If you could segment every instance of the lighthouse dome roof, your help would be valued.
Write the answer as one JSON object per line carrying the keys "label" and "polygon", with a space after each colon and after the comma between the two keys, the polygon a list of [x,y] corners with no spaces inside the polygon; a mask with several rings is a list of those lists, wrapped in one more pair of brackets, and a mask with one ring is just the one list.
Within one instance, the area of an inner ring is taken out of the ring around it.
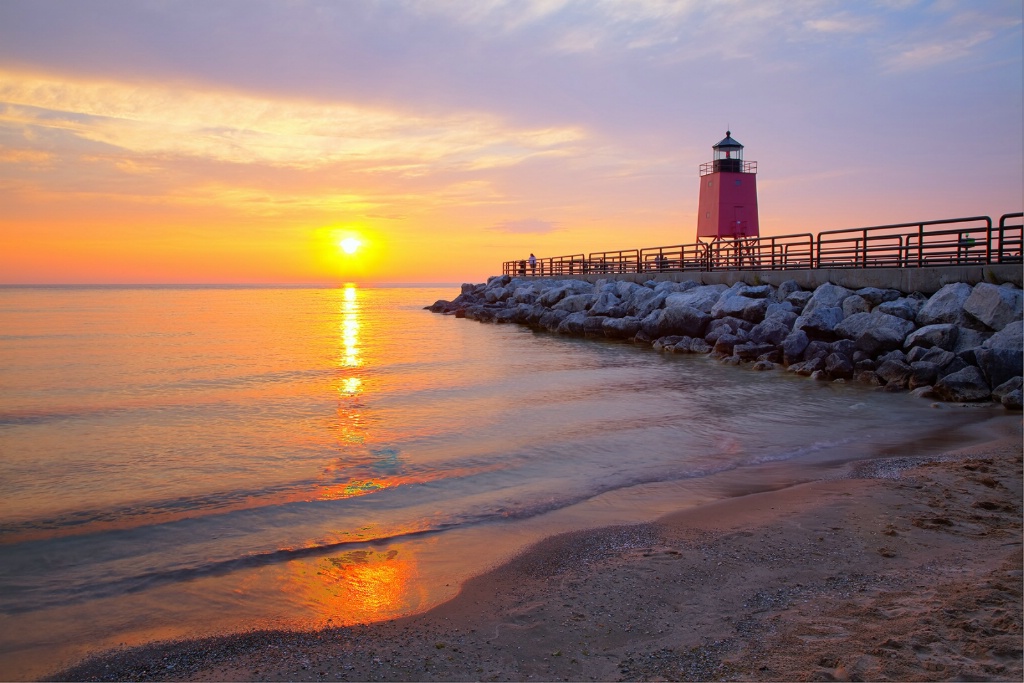
{"label": "lighthouse dome roof", "polygon": [[727,131],[725,138],[713,146],[713,149],[742,149],[743,145],[731,137],[731,131]]}

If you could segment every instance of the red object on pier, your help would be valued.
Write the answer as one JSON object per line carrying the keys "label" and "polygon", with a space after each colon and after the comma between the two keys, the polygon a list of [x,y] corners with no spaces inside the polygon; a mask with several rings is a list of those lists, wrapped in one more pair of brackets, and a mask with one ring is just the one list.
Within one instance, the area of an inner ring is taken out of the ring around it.
{"label": "red object on pier", "polygon": [[700,165],[700,177],[701,181],[697,227],[697,240],[742,240],[759,236],[756,184],[756,162],[743,160],[743,145],[731,137],[731,131],[727,131],[725,138],[713,146],[713,161]]}

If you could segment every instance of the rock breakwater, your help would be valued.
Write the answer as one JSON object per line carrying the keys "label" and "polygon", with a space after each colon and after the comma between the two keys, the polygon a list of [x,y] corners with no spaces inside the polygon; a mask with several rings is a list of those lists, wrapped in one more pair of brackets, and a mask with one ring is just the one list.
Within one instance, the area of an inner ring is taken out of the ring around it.
{"label": "rock breakwater", "polygon": [[604,337],[646,344],[661,352],[709,354],[720,361],[761,371],[780,368],[821,381],[860,381],[887,391],[910,391],[917,396],[955,402],[998,401],[1008,409],[1021,410],[1024,367],[1024,292],[1014,285],[949,283],[930,296],[871,287],[854,290],[826,282],[809,292],[792,280],[776,286],[765,284],[704,285],[694,282],[648,282],[641,284],[628,281],[518,278],[506,275],[493,277],[483,284],[463,284],[461,293],[452,301],[440,300],[425,308],[431,311],[484,322],[521,324],[563,335]]}

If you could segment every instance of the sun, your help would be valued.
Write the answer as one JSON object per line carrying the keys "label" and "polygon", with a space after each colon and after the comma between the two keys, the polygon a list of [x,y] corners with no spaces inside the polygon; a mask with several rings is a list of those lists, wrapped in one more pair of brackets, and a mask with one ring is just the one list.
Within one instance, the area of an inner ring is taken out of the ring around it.
{"label": "sun", "polygon": [[349,255],[353,254],[358,250],[362,243],[356,237],[348,237],[338,242],[339,246],[344,253]]}

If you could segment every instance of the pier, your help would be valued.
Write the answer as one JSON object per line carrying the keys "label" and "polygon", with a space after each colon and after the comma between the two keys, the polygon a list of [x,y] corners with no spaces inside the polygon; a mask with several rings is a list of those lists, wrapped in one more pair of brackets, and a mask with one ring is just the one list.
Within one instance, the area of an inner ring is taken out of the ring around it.
{"label": "pier", "polygon": [[720,240],[687,244],[584,253],[537,258],[535,268],[524,259],[504,261],[501,274],[532,277],[572,277],[637,275],[644,279],[656,279],[659,274],[703,274],[753,271],[763,273],[825,270],[831,271],[876,269],[883,270],[926,269],[930,268],[1007,266],[1005,279],[1013,282],[1012,273],[1021,271],[1024,212],[1003,214],[996,222],[987,215],[825,231],[815,236],[809,233],[733,240]]}

